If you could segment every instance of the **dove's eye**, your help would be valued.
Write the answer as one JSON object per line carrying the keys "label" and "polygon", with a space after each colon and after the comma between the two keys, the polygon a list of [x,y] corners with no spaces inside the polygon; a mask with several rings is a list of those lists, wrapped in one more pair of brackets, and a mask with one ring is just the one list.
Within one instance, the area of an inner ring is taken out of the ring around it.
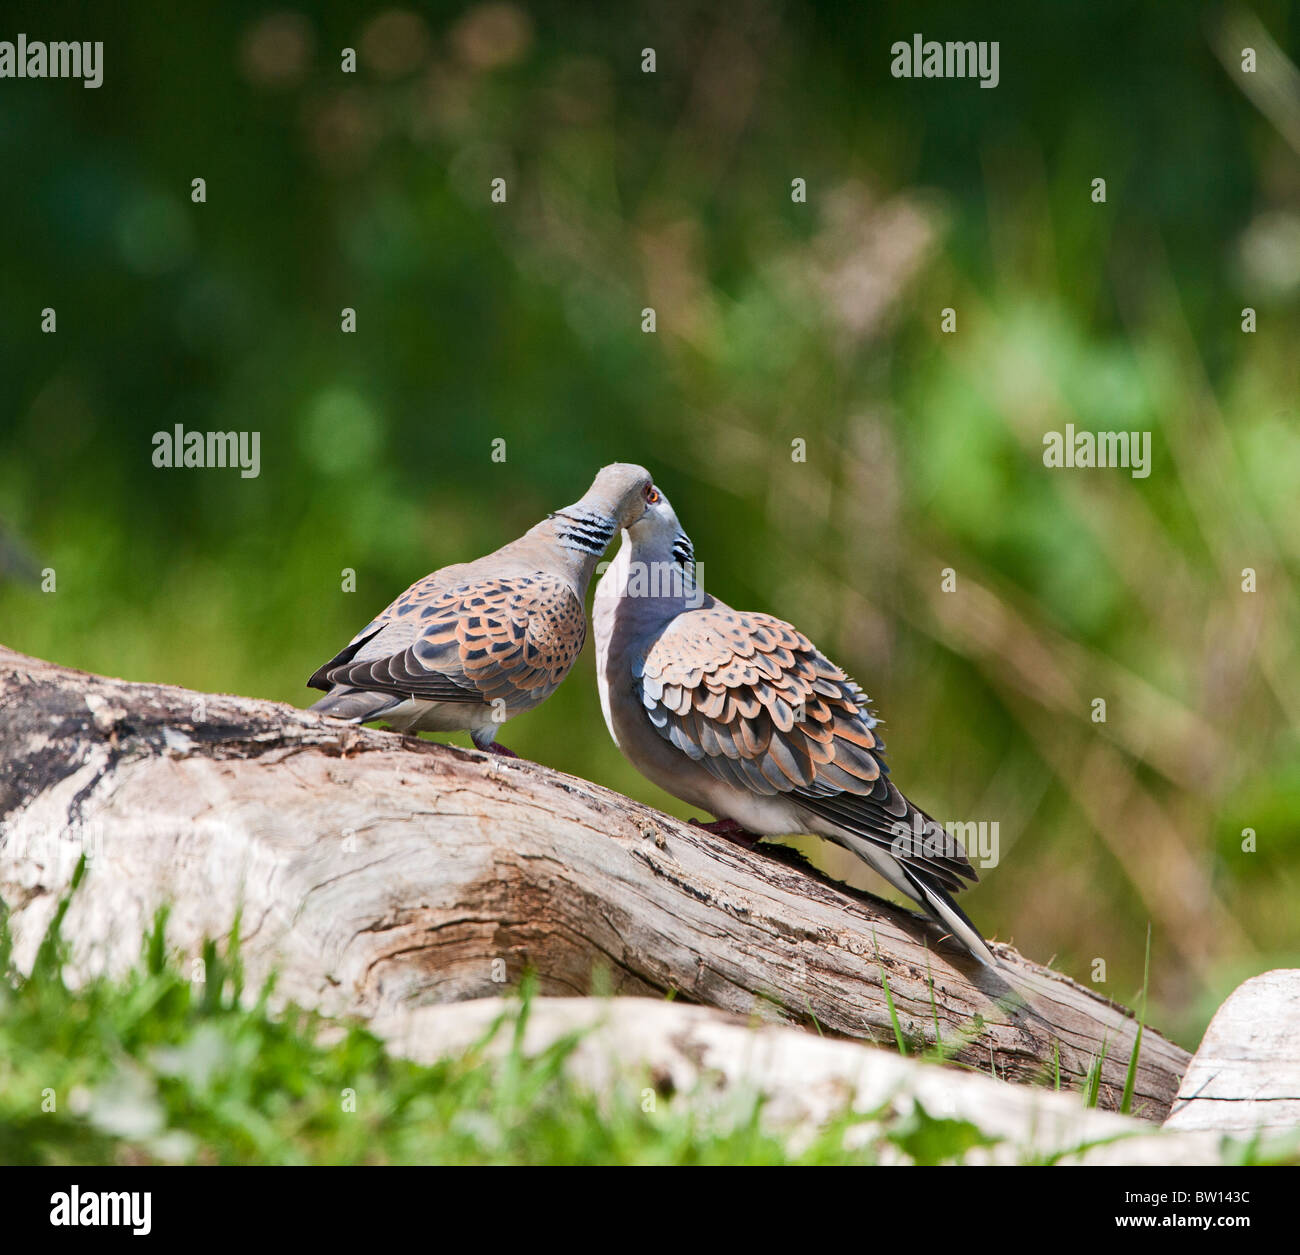
{"label": "dove's eye", "polygon": [[657,489],[652,485],[648,485],[644,490],[644,497],[647,503],[652,505],[658,503],[661,499],[661,495]]}

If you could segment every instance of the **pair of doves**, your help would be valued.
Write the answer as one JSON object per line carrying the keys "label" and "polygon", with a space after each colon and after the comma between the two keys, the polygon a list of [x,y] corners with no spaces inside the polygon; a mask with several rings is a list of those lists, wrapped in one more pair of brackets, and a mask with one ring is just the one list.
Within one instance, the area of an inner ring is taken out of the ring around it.
{"label": "pair of doves", "polygon": [[542,703],[567,675],[586,639],[585,596],[597,563],[617,531],[625,533],[619,553],[599,583],[593,606],[600,697],[605,721],[617,745],[639,771],[671,794],[721,818],[711,829],[729,837],[813,832],[852,851],[962,942],[980,963],[999,966],[980,933],[950,895],[977,877],[959,842],[901,794],[890,779],[868,699],[861,688],[792,625],[766,614],[735,610],[696,587],[693,548],[668,501],[641,466],[617,463],[604,467],[581,500],[548,516],[518,539],[477,561],[445,567],[414,583],[311,677],[308,686],[327,692],[311,710],[356,724],[381,720],[402,731],[468,731],[478,749],[511,753],[493,742],[501,723]]}

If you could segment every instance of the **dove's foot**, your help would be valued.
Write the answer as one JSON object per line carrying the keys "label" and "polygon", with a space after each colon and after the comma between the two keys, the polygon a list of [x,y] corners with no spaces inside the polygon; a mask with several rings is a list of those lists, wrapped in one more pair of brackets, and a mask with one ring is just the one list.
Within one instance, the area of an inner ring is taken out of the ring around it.
{"label": "dove's foot", "polygon": [[750,832],[734,820],[724,819],[711,822],[705,822],[694,818],[689,821],[691,825],[738,844],[748,849],[754,849],[762,835]]}
{"label": "dove's foot", "polygon": [[491,742],[485,747],[486,751],[503,757],[522,760],[520,755],[509,748],[494,742]]}

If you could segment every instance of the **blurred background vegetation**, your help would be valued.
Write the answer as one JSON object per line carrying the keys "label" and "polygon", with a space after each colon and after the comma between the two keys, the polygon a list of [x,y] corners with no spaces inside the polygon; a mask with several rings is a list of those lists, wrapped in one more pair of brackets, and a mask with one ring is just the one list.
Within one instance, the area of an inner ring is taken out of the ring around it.
{"label": "blurred background vegetation", "polygon": [[[394,595],[425,571],[491,550],[582,492],[601,463],[626,459],[650,466],[694,538],[708,589],[733,604],[791,617],[864,685],[883,713],[895,780],[938,818],[999,822],[1002,860],[964,900],[983,929],[1087,983],[1105,958],[1105,993],[1131,1003],[1141,985],[1146,926],[1153,926],[1151,1021],[1190,1046],[1232,985],[1271,966],[1300,964],[1300,625],[1295,578],[1300,556],[1300,91],[1300,8],[1275,1],[1245,9],[1080,2],[847,6],[744,1],[583,7],[551,4],[223,6],[168,11],[6,4],[2,39],[104,39],[104,84],[0,81],[0,640],[20,650],[93,671],[308,704],[304,679]],[[503,740],[522,754],[689,816],[632,771],[602,728],[589,648],[555,699],[509,726]],[[1000,40],[1001,84],[891,78],[889,46],[919,31],[928,38]],[[152,434],[174,426],[261,432],[262,474],[153,468]],[[1151,430],[1153,473],[1045,469],[1041,437],[1070,423],[1087,430]],[[1257,45],[1257,78],[1240,73],[1240,47]],[[42,593],[30,574],[54,567],[58,591]],[[357,49],[358,72],[340,73],[341,48]],[[40,333],[42,308],[57,309],[57,334]],[[340,333],[342,308],[357,309],[357,334]],[[494,177],[507,178],[507,204],[489,202]],[[940,334],[942,308],[957,310],[957,333]]]}

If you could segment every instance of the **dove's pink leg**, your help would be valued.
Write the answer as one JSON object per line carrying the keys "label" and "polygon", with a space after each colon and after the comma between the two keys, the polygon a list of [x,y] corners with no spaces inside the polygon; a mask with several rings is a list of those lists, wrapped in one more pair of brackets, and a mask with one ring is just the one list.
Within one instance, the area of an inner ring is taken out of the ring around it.
{"label": "dove's pink leg", "polygon": [[470,734],[472,742],[477,749],[504,757],[517,759],[522,757],[508,748],[495,742],[494,738],[496,726],[472,730]]}
{"label": "dove's pink leg", "polygon": [[694,818],[689,821],[691,825],[727,839],[748,849],[753,849],[762,837],[749,831],[734,820],[724,819],[706,822]]}

